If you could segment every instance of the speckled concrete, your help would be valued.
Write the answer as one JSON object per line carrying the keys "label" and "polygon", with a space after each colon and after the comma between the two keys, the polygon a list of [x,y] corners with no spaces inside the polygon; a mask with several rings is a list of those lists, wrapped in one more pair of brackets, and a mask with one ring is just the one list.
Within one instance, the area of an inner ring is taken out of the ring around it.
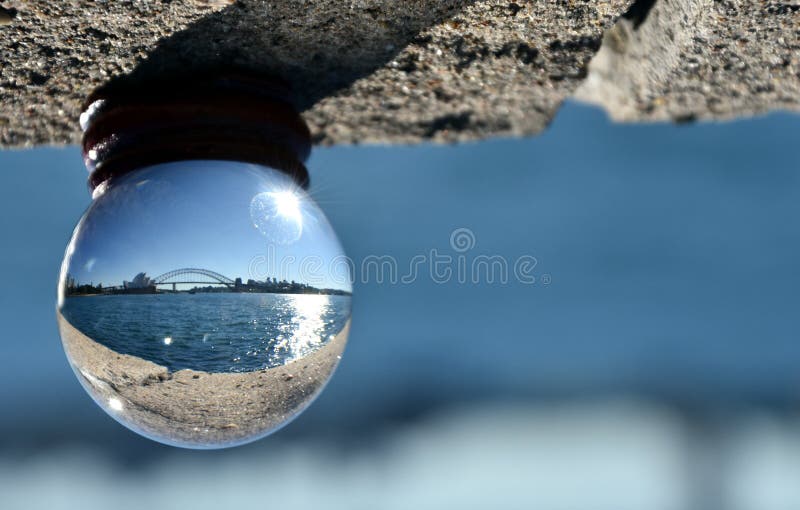
{"label": "speckled concrete", "polygon": [[292,83],[317,143],[456,141],[499,135],[521,135],[539,133],[553,117],[561,101],[572,93],[585,74],[586,64],[597,51],[603,33],[628,6],[631,0],[500,1],[410,0],[399,2],[379,0],[281,0],[277,1],[245,0],[229,5],[223,1],[166,2],[154,0],[99,2],[73,0],[10,0],[1,5],[16,12],[9,25],[0,25],[0,55],[3,61],[0,82],[0,146],[76,143],[79,139],[77,118],[84,96],[111,77],[133,73],[134,77],[160,76],[227,64],[280,75]]}
{"label": "speckled concrete", "polygon": [[620,121],[670,121],[685,122],[695,120],[727,119],[764,113],[773,110],[800,110],[800,3],[796,1],[781,2],[754,0],[658,0],[642,20],[623,20],[606,34],[602,49],[590,65],[589,77],[575,94],[579,99],[603,106],[613,119]]}
{"label": "speckled concrete", "polygon": [[134,81],[229,65],[281,76],[295,86],[295,99],[312,129],[314,141],[319,144],[449,142],[508,135],[532,135],[544,130],[564,99],[572,96],[604,107],[614,119],[627,121],[716,119],[755,114],[775,109],[797,110],[800,94],[800,4],[795,0],[638,0],[601,0],[500,1],[412,0],[397,2],[381,0],[208,0],[178,1],[152,0],[101,2],[73,0],[6,0],[0,13],[0,147],[76,143],[80,137],[76,121],[82,101],[90,91],[112,78]]}

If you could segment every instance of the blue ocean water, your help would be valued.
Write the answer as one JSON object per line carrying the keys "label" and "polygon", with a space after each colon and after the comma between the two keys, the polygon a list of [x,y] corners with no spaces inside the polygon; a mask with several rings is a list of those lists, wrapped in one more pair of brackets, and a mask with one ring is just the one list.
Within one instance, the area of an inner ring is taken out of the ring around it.
{"label": "blue ocean water", "polygon": [[342,330],[350,316],[350,296],[306,295],[307,294],[182,293],[176,294],[114,295],[71,297],[65,299],[61,312],[70,323],[87,336],[116,352],[136,356],[166,367],[170,370],[192,369],[210,372],[244,372],[279,366],[309,354],[326,343]]}

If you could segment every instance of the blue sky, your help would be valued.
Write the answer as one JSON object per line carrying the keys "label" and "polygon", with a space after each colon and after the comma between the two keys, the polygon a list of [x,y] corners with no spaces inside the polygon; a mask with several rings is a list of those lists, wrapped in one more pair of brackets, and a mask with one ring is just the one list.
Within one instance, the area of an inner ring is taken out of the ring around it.
{"label": "blue sky", "polygon": [[[273,278],[293,280],[328,288],[350,288],[347,275],[332,275],[326,270],[343,251],[324,215],[307,195],[282,174],[252,165],[220,162],[184,162],[154,167],[124,176],[95,201],[80,228],[75,241],[68,272],[81,283],[117,285],[143,271],[152,277],[180,268],[199,268],[211,270],[233,279],[240,276],[243,280]],[[253,208],[254,203],[272,205],[275,192],[297,202],[297,214],[268,214],[261,208]],[[321,267],[311,273],[303,270],[303,261],[315,256]]]}

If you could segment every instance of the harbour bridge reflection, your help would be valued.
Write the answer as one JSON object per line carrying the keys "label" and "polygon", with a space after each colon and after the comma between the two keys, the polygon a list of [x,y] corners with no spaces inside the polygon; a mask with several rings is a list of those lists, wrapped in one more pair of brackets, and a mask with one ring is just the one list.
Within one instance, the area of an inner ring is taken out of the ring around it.
{"label": "harbour bridge reflection", "polygon": [[198,268],[181,268],[164,273],[152,279],[152,285],[157,287],[160,286],[171,285],[173,291],[177,291],[177,285],[182,284],[224,285],[229,288],[233,288],[236,284],[234,280],[214,271]]}

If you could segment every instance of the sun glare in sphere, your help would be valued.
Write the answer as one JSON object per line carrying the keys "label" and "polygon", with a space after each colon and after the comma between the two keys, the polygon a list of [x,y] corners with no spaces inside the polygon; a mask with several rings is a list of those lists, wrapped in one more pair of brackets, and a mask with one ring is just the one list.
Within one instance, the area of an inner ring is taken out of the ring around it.
{"label": "sun glare in sphere", "polygon": [[250,213],[253,224],[265,237],[278,244],[290,244],[298,240],[302,236],[304,219],[304,207],[302,196],[293,189],[278,189],[278,190],[259,193],[252,200],[250,206]]}
{"label": "sun glare in sphere", "polygon": [[294,221],[298,223],[302,222],[302,215],[299,198],[294,192],[286,190],[288,191],[283,191],[272,193],[276,208],[278,214],[283,217]]}

